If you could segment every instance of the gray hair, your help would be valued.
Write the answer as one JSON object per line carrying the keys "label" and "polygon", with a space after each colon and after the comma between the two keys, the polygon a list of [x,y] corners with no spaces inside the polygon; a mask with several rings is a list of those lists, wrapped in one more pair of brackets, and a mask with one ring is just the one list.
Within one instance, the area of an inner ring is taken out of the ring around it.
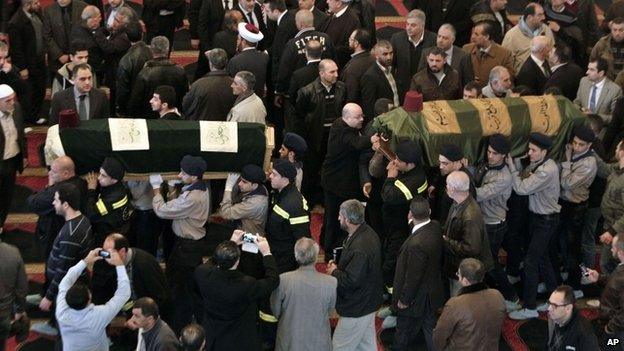
{"label": "gray hair", "polygon": [[221,48],[214,48],[216,49],[209,50],[206,55],[210,63],[215,69],[220,70],[224,70],[226,67],[228,62],[228,58],[227,54],[225,50]]}
{"label": "gray hair", "polygon": [[155,36],[151,41],[150,46],[153,56],[158,57],[167,57],[169,53],[169,49],[170,45],[168,38],[164,36]]}
{"label": "gray hair", "polygon": [[307,237],[303,237],[298,239],[294,247],[294,255],[297,262],[300,266],[307,266],[315,263],[319,252],[319,245],[315,241]]}
{"label": "gray hair", "polygon": [[89,5],[85,7],[82,12],[81,17],[82,20],[85,21],[97,15],[100,11],[96,6]]}
{"label": "gray hair", "polygon": [[438,32],[443,29],[450,31],[454,39],[456,36],[456,31],[455,27],[451,24],[449,23],[445,23],[440,26]]}
{"label": "gray hair", "polygon": [[503,66],[494,66],[496,67],[492,68],[489,74],[489,82],[497,81],[499,80],[501,75],[504,71],[507,72],[508,72],[507,68],[506,68]]}
{"label": "gray hair", "polygon": [[463,171],[452,171],[448,176],[446,182],[449,187],[455,191],[462,192],[468,192],[470,187],[470,180],[467,174]]}
{"label": "gray hair", "polygon": [[236,77],[238,77],[244,81],[246,85],[248,90],[253,91],[255,87],[256,79],[255,75],[251,72],[247,71],[241,71],[236,74]]}
{"label": "gray hair", "polygon": [[547,48],[553,45],[550,38],[545,36],[537,36],[532,38],[531,43],[530,50],[531,48],[531,53],[538,53]]}
{"label": "gray hair", "polygon": [[406,19],[416,19],[418,20],[424,25],[426,21],[426,15],[422,10],[418,9],[414,9],[407,14]]}
{"label": "gray hair", "polygon": [[354,225],[359,225],[364,223],[365,217],[365,209],[361,202],[354,199],[350,199],[342,203],[339,210],[339,214],[343,216],[350,223]]}
{"label": "gray hair", "polygon": [[117,15],[119,15],[124,18],[123,19],[122,23],[125,25],[129,23],[132,20],[136,20],[135,13],[133,10],[127,7],[120,7],[117,11]]}

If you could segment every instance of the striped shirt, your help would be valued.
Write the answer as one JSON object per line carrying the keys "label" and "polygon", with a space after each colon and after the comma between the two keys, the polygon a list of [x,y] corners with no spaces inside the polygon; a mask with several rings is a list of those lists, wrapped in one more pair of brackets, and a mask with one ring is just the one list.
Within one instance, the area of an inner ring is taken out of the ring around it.
{"label": "striped shirt", "polygon": [[73,219],[66,221],[55,240],[47,262],[46,275],[50,283],[45,296],[47,299],[54,301],[58,292],[58,285],[69,269],[86,256],[91,246],[92,240],[91,224],[88,218],[81,214]]}

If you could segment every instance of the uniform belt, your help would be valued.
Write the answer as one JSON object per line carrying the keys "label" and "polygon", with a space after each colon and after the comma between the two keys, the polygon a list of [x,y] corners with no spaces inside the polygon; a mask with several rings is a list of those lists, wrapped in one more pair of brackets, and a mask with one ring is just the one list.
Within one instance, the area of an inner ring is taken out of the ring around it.
{"label": "uniform belt", "polygon": [[552,218],[557,215],[559,215],[559,213],[543,214],[536,213],[532,212],[530,212],[531,214],[544,218]]}
{"label": "uniform belt", "polygon": [[484,223],[487,225],[499,225],[505,223],[505,220],[500,220],[502,221],[489,222]]}

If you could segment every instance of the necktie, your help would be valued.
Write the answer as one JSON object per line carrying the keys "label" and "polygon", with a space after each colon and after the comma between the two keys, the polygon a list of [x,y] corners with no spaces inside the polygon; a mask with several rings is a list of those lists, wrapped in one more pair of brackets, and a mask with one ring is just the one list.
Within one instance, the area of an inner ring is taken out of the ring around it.
{"label": "necktie", "polygon": [[551,76],[552,72],[550,68],[550,66],[548,62],[546,61],[544,61],[542,65],[542,66],[544,70],[545,77],[548,78]]}
{"label": "necktie", "polygon": [[593,113],[595,113],[596,101],[597,86],[594,84],[592,87],[589,104],[589,110]]}
{"label": "necktie", "polygon": [[252,12],[247,12],[246,15],[249,24],[254,24],[252,25],[256,26],[256,24],[253,20],[253,17]]}
{"label": "necktie", "polygon": [[225,11],[226,11],[230,10],[229,1],[230,0],[224,0],[224,7]]}
{"label": "necktie", "polygon": [[85,94],[79,96],[79,105],[78,109],[79,119],[82,120],[88,120],[88,116],[86,107],[85,98],[88,96]]}

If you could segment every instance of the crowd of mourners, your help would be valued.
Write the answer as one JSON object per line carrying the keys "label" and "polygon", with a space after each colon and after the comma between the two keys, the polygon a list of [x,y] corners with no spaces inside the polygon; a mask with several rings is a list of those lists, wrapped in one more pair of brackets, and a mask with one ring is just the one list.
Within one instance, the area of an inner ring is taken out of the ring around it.
{"label": "crowd of mourners", "polygon": [[[527,3],[519,17],[506,14],[507,0],[428,0],[412,2],[401,30],[376,33],[374,4],[369,0],[143,0],[142,4],[127,0],[56,0],[43,8],[39,0],[13,0],[0,4],[0,234],[11,206],[17,175],[28,166],[26,138],[33,126],[121,117],[183,121],[219,121],[257,123],[273,126],[277,147],[269,170],[255,164],[229,170],[226,180],[203,179],[208,166],[203,158],[192,154],[182,157],[177,181],[153,173],[142,180],[124,180],[126,170],[113,152],[91,173],[78,175],[71,156],[59,156],[48,165],[48,185],[27,198],[27,207],[38,215],[36,238],[45,261],[45,281],[39,293],[29,295],[24,262],[17,247],[0,242],[0,351],[5,350],[7,338],[30,324],[27,309],[47,312],[50,320],[32,324],[31,331],[55,337],[57,350],[106,350],[116,346],[139,350],[378,350],[376,319],[383,319],[382,329],[395,328],[392,350],[498,350],[505,318],[528,321],[547,311],[547,338],[539,349],[560,350],[622,349],[624,337],[624,1],[615,0],[599,23],[593,0],[552,0]],[[437,159],[424,162],[423,141],[393,137],[373,127],[377,116],[411,104],[414,90],[425,101],[550,95],[568,98],[584,117],[561,146],[551,136],[536,132],[523,136],[526,146],[504,134],[463,136],[483,146],[480,158],[469,161],[461,144],[439,144]],[[190,45],[200,53],[191,73],[171,59],[174,34],[181,27],[190,29]],[[577,306],[581,298],[598,315],[591,323]],[[319,239],[311,239],[311,220],[323,216]],[[45,90],[51,89],[49,111]]]}

